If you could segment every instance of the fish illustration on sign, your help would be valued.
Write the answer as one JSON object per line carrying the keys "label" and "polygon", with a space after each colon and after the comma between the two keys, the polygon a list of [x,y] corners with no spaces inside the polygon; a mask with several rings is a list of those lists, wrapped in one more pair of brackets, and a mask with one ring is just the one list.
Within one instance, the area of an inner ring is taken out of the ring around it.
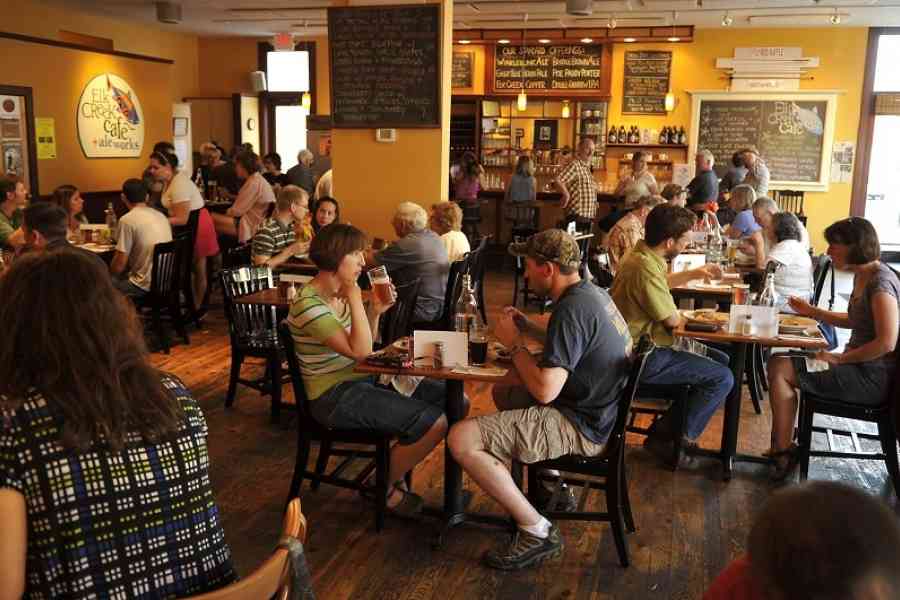
{"label": "fish illustration on sign", "polygon": [[810,109],[805,109],[792,102],[791,105],[794,120],[800,123],[804,129],[815,135],[822,135],[823,131],[823,123],[821,118],[818,114],[817,107],[814,106]]}
{"label": "fish illustration on sign", "polygon": [[126,93],[114,86],[107,75],[107,87],[117,104],[120,113],[124,116],[127,121],[133,125],[139,125],[140,119],[135,104],[130,93]]}

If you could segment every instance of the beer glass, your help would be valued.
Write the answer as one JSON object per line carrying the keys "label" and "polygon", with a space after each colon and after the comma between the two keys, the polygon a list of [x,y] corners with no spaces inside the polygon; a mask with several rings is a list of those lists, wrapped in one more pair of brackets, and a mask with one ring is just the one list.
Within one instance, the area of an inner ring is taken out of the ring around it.
{"label": "beer glass", "polygon": [[391,280],[387,272],[386,266],[378,266],[368,271],[367,273],[372,290],[382,304],[391,304],[394,300],[391,284]]}

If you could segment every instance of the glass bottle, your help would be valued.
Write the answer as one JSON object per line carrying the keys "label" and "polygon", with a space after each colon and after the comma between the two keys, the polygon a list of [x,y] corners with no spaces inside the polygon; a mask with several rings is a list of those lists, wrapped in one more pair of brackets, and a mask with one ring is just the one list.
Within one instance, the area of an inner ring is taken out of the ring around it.
{"label": "glass bottle", "polygon": [[658,143],[661,145],[667,144],[668,128],[664,126],[660,132],[658,138]]}
{"label": "glass bottle", "polygon": [[110,235],[110,240],[112,241],[117,239],[117,218],[111,202],[109,202],[105,212],[105,223]]}
{"label": "glass bottle", "polygon": [[768,273],[766,277],[766,282],[763,290],[760,294],[756,304],[759,306],[770,307],[774,307],[778,306],[779,296],[775,289],[775,277],[774,273]]}
{"label": "glass bottle", "polygon": [[627,142],[627,138],[626,131],[623,124],[619,126],[618,135],[618,139],[620,144],[628,143]]}
{"label": "glass bottle", "polygon": [[678,143],[682,145],[686,145],[687,143],[687,135],[683,126],[682,126],[679,131],[678,138]]}
{"label": "glass bottle", "polygon": [[479,329],[483,328],[474,291],[469,274],[463,274],[462,286],[460,295],[455,307],[454,326],[455,331],[469,333],[474,329]]}
{"label": "glass bottle", "polygon": [[610,144],[614,144],[618,143],[617,131],[615,126],[612,126],[609,131],[607,138],[607,142]]}
{"label": "glass bottle", "polygon": [[707,241],[707,262],[719,262],[722,257],[721,246],[722,248],[722,237],[718,227],[713,223],[709,213],[705,213],[704,218],[705,223],[708,228]]}

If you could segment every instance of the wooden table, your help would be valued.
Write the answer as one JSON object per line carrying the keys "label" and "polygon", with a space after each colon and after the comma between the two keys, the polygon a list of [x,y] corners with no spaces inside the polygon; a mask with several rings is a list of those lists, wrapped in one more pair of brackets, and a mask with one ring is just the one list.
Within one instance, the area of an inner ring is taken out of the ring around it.
{"label": "wooden table", "polygon": [[[438,370],[427,367],[416,367],[404,369],[392,369],[360,363],[354,370],[359,373],[419,376],[446,381],[446,405],[445,412],[449,427],[465,418],[464,382],[474,381],[511,386],[523,386],[522,382],[511,363],[487,364],[509,370],[503,377],[454,373],[448,368]],[[494,525],[508,525],[508,519],[490,515],[483,515],[467,513],[466,508],[470,497],[463,489],[463,474],[461,466],[455,461],[448,446],[445,442],[444,473],[444,505],[440,515],[444,522],[435,542],[436,547],[441,545],[445,536],[451,529],[468,521],[486,523]]]}
{"label": "wooden table", "polygon": [[721,448],[711,454],[722,460],[724,470],[723,477],[726,482],[731,479],[734,460],[765,463],[770,462],[766,458],[748,455],[737,454],[737,444],[741,407],[741,391],[748,345],[756,344],[768,347],[777,347],[807,350],[825,350],[829,344],[821,335],[804,340],[792,336],[788,338],[777,337],[767,338],[730,333],[726,331],[704,332],[685,330],[685,320],[673,332],[676,336],[708,342],[731,345],[730,364],[734,379],[734,386],[726,400]]}

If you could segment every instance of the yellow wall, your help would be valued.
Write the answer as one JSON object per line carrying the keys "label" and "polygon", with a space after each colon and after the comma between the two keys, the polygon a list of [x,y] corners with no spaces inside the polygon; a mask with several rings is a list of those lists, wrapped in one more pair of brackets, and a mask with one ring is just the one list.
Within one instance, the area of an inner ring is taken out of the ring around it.
{"label": "yellow wall", "polygon": [[[31,87],[33,92],[35,116],[55,118],[58,158],[38,161],[39,193],[46,194],[62,183],[71,183],[86,191],[104,191],[118,189],[126,178],[140,176],[147,163],[146,156],[156,141],[172,138],[172,103],[197,91],[197,37],[164,32],[152,26],[122,22],[17,0],[0,3],[0,30],[58,40],[58,30],[63,29],[113,39],[116,50],[172,59],[175,65],[164,64],[4,39],[0,39],[0,54],[3,58],[3,73],[0,78],[4,84]],[[145,128],[144,158],[86,160],[79,145],[75,121],[78,100],[86,83],[93,77],[109,71],[125,79],[132,86],[144,110]]]}
{"label": "yellow wall", "polygon": [[[834,141],[856,141],[868,34],[866,28],[752,29],[695,29],[694,42],[689,44],[615,44],[613,51],[613,65],[609,120],[611,124],[637,125],[642,128],[660,129],[665,125],[683,126],[689,130],[691,99],[686,90],[727,90],[727,81],[722,79],[724,72],[715,69],[715,58],[733,56],[734,47],[767,46],[801,46],[804,57],[820,57],[820,67],[810,71],[813,79],[800,82],[803,90],[840,90]],[[679,101],[675,111],[666,116],[622,115],[622,75],[625,50],[665,49],[673,51],[671,86]],[[851,184],[831,183],[828,192],[806,192],[805,206],[812,242],[818,251],[824,248],[823,229],[832,222],[849,215]],[[484,89],[484,70],[475,72],[473,89]],[[465,46],[456,44],[454,50],[463,51],[475,45]],[[454,90],[454,94],[466,95],[467,90]],[[476,64],[480,64],[476,53]]]}

